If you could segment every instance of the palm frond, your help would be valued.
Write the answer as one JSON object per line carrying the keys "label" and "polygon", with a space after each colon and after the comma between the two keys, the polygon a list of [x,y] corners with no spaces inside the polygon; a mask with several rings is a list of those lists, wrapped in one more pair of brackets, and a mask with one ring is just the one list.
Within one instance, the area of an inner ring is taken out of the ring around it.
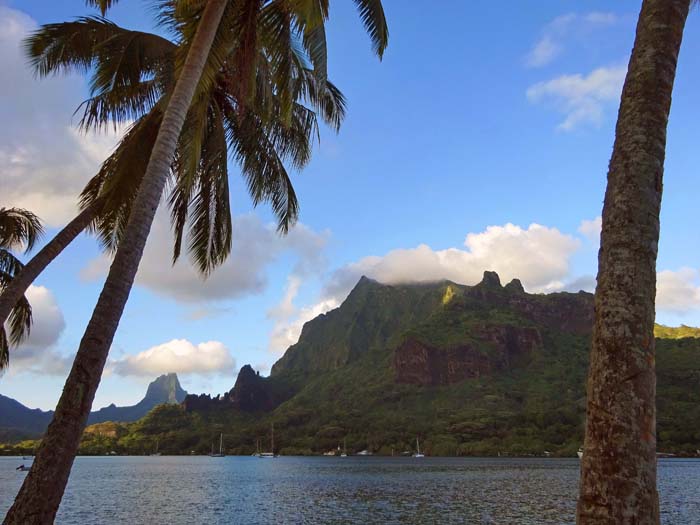
{"label": "palm frond", "polygon": [[0,325],[0,374],[8,367],[9,363],[9,343],[4,325]]}
{"label": "palm frond", "polygon": [[234,113],[227,112],[226,116],[227,130],[227,141],[234,158],[240,166],[247,183],[247,188],[255,206],[263,202],[269,203],[278,223],[278,231],[285,234],[298,218],[299,204],[292,183],[282,160],[258,119],[252,112]]}
{"label": "palm frond", "polygon": [[296,31],[301,37],[301,41],[311,63],[315,74],[321,79],[327,79],[327,47],[325,25],[329,15],[329,0],[275,0],[265,7],[271,10],[278,9],[287,9],[293,16],[293,21]]}
{"label": "palm frond", "polygon": [[[10,251],[0,248],[0,271],[7,275],[12,276],[16,275],[22,270],[23,266],[20,260],[15,257]],[[0,283],[0,287],[3,285]]]}
{"label": "palm frond", "polygon": [[137,120],[150,111],[162,100],[162,87],[157,80],[153,79],[130,86],[117,88],[97,94],[84,101],[77,109],[76,113],[82,112],[82,116],[79,122],[80,129],[84,131],[103,129],[111,125],[116,129],[120,125]]}
{"label": "palm frond", "polygon": [[[32,323],[32,309],[26,297],[22,296],[11,311],[6,324],[0,326],[0,372],[8,366],[9,362],[10,346],[17,346],[30,334]],[[11,281],[13,276],[5,271],[0,270],[0,290],[4,289]],[[9,338],[7,333],[6,328],[9,329]]]}
{"label": "palm frond", "polygon": [[91,6],[97,7],[101,12],[104,17],[105,12],[118,2],[118,0],[86,0],[86,5]]}
{"label": "palm frond", "polygon": [[[217,266],[224,262],[230,252],[232,235],[228,181],[227,148],[226,138],[221,110],[213,100],[207,109],[207,116],[201,143],[201,150],[195,171],[184,175],[174,166],[178,176],[169,200],[173,228],[176,236],[173,255],[173,263],[180,255],[185,226],[189,224],[187,250],[199,271],[206,276]],[[188,151],[192,144],[179,148],[183,151]]]}
{"label": "palm frond", "polygon": [[103,127],[109,123],[117,124],[140,117],[148,111],[174,83],[173,56],[177,49],[176,45],[162,37],[149,33],[124,29],[103,18],[95,17],[84,17],[72,22],[45,25],[25,41],[25,49],[36,72],[41,76],[72,70],[91,72],[90,90],[92,96],[77,109],[84,112],[80,124],[83,129]]}
{"label": "palm frond", "polygon": [[98,46],[121,32],[127,31],[106,19],[99,17],[82,17],[70,22],[43,25],[24,40],[24,49],[35,71],[39,76],[76,71],[82,73],[88,72],[93,66],[95,61],[99,55]]}
{"label": "palm frond", "polygon": [[33,213],[27,210],[19,208],[0,208],[0,247],[9,250],[15,250],[24,248],[25,252],[31,250],[38,239],[43,233],[43,228],[38,217]]}
{"label": "palm frond", "polygon": [[357,7],[361,18],[366,30],[371,38],[373,49],[380,59],[381,59],[388,44],[389,33],[381,0],[353,0]]}
{"label": "palm frond", "polygon": [[96,233],[106,251],[114,251],[125,230],[131,210],[131,206],[143,178],[163,115],[158,108],[154,108],[149,113],[138,120],[127,130],[112,154],[103,163],[98,174],[91,179],[81,193],[80,200],[83,209],[102,199],[101,212],[90,226],[90,230]]}

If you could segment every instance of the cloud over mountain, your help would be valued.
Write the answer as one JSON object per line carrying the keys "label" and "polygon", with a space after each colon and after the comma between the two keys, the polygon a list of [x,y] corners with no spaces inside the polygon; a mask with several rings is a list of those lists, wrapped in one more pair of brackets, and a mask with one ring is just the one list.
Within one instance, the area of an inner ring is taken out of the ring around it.
{"label": "cloud over mountain", "polygon": [[108,364],[108,370],[118,375],[125,376],[137,376],[154,377],[158,375],[170,373],[206,375],[219,374],[231,374],[235,371],[236,363],[229,349],[222,343],[218,341],[211,341],[195,344],[185,339],[174,339],[165,343],[152,347],[137,354],[127,355]]}
{"label": "cloud over mountain", "polygon": [[293,303],[301,283],[295,279],[289,281],[283,298],[278,307],[272,310],[270,317],[275,321],[270,340],[270,349],[274,352],[281,352],[296,341],[304,323],[320,314],[338,306],[363,274],[386,284],[430,282],[446,279],[462,284],[472,285],[480,281],[484,270],[494,270],[506,281],[518,277],[529,291],[539,292],[564,288],[563,280],[569,275],[569,260],[580,244],[579,240],[556,229],[533,223],[526,228],[508,223],[502,226],[489,226],[482,232],[468,234],[464,241],[464,248],[450,248],[442,250],[435,250],[424,244],[408,249],[395,249],[382,256],[368,256],[337,269],[324,283],[318,302],[302,308],[296,308]]}

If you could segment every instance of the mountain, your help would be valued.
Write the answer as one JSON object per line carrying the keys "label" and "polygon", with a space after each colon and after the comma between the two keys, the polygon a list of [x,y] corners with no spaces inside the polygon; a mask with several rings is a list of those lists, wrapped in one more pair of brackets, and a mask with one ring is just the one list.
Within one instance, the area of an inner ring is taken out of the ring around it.
{"label": "mountain", "polygon": [[[586,375],[593,318],[593,294],[586,293],[528,294],[517,279],[503,285],[498,275],[488,271],[476,286],[465,286],[446,281],[426,284],[386,285],[363,277],[340,307],[306,323],[298,340],[273,367],[270,377],[262,377],[247,365],[241,369],[233,389],[221,396],[188,396],[182,405],[159,406],[142,419],[110,430],[110,439],[97,430],[85,438],[81,453],[103,453],[107,449],[129,454],[147,452],[158,440],[164,453],[206,453],[222,431],[229,453],[251,454],[258,440],[268,442],[272,422],[279,450],[287,454],[315,454],[335,448],[345,440],[350,451],[369,449],[377,453],[411,451],[417,435],[429,455],[541,454],[546,450],[556,455],[574,455],[583,440]],[[657,327],[658,449],[690,456],[700,447],[700,329]]]}
{"label": "mountain", "polygon": [[138,403],[132,406],[118,407],[113,404],[91,413],[88,420],[88,424],[100,423],[108,421],[120,422],[129,421],[134,421],[141,418],[157,405],[166,404],[177,404],[182,402],[188,394],[182,389],[177,376],[174,372],[169,374],[160,376],[149,384],[145,397]]}
{"label": "mountain", "polygon": [[39,409],[30,409],[17,401],[6,396],[0,395],[0,442],[10,442],[33,438],[40,436],[48,425],[53,415],[53,411],[43,411]]}
{"label": "mountain", "polygon": [[[365,449],[384,454],[412,450],[417,435],[429,455],[520,455],[550,453],[573,456],[582,443],[585,406],[585,383],[593,318],[593,294],[586,293],[528,294],[517,279],[503,285],[498,275],[488,271],[476,286],[465,286],[446,281],[425,284],[387,285],[363,277],[340,307],[306,323],[298,340],[274,366],[269,377],[262,377],[246,364],[231,390],[220,396],[187,396],[181,405],[159,405],[139,421],[89,429],[80,448],[82,454],[143,453],[152,450],[157,441],[163,453],[207,453],[222,432],[228,453],[251,454],[259,441],[268,444],[273,423],[277,450],[285,454],[316,454],[333,449],[345,441],[350,452]],[[658,450],[693,456],[700,445],[700,329],[657,327]]]}
{"label": "mountain", "polygon": [[[90,414],[88,424],[98,423],[107,421],[124,422],[139,420],[157,405],[168,403],[176,404],[182,402],[188,394],[181,388],[176,374],[162,375],[149,384],[145,397],[136,405],[124,407],[118,407],[113,404]],[[30,409],[18,402],[8,397],[0,395],[0,442],[11,442],[40,436],[48,425],[53,415],[53,411],[43,411],[39,409]]]}

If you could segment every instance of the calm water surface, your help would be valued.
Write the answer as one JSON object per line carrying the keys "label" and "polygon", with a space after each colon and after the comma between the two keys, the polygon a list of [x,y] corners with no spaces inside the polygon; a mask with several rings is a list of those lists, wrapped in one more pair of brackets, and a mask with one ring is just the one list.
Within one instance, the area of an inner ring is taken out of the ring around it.
{"label": "calm water surface", "polygon": [[[211,458],[207,457],[81,457],[76,460],[56,523],[81,525],[95,523],[162,524],[320,524],[324,523],[371,524],[471,524],[558,524],[573,523],[578,480],[579,462],[575,459],[382,458],[375,457],[311,458],[281,457],[273,460],[248,457]],[[662,460],[659,464],[659,481],[663,524],[700,524],[700,460]],[[0,516],[4,516],[26,474],[14,470],[22,459],[2,457],[0,461]]]}

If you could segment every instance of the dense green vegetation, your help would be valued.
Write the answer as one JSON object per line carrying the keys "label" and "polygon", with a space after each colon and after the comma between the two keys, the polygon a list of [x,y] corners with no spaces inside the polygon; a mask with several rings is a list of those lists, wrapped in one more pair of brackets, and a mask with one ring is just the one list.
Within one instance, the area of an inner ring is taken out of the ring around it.
{"label": "dense green vegetation", "polygon": [[694,338],[700,338],[700,328],[692,327],[684,325],[677,327],[672,327],[656,324],[654,331],[656,338],[671,339]]}

